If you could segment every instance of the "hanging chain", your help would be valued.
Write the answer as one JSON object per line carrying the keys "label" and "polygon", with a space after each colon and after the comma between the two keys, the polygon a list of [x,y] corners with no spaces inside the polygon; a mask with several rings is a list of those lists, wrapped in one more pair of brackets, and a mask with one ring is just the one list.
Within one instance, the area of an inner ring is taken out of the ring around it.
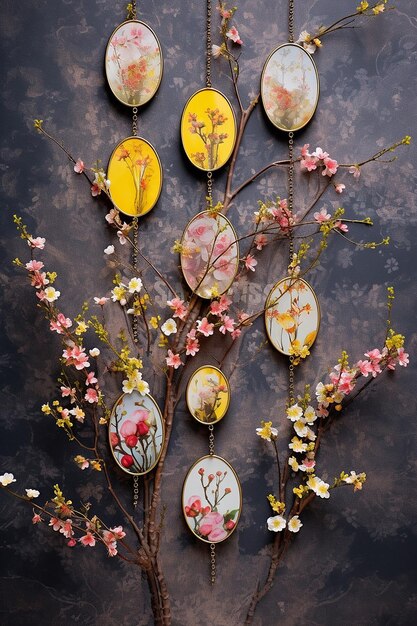
{"label": "hanging chain", "polygon": [[212,423],[209,427],[210,434],[209,435],[209,452],[210,456],[213,456],[214,454],[214,427]]}
{"label": "hanging chain", "polygon": [[138,133],[137,126],[137,122],[138,118],[137,113],[138,113],[138,109],[135,105],[132,110],[132,135],[136,137]]}
{"label": "hanging chain", "polygon": [[135,20],[137,19],[137,15],[136,0],[132,0],[131,4],[130,2],[131,10],[131,14],[133,19]]}
{"label": "hanging chain", "polygon": [[211,88],[211,64],[212,50],[211,27],[211,14],[212,16],[211,7],[211,0],[207,0],[207,8],[206,31],[206,87]]}
{"label": "hanging chain", "polygon": [[[294,140],[293,142],[294,133],[290,130],[288,141],[289,164],[288,171],[288,208],[289,214],[288,219],[292,220],[294,201]],[[290,407],[295,402],[294,393],[294,355],[290,355],[289,360],[289,394],[288,399]],[[294,240],[293,236],[292,225],[289,226],[289,265],[292,262],[294,253]],[[290,5],[293,3],[290,1]]]}
{"label": "hanging chain", "polygon": [[289,39],[289,43],[293,43],[294,41],[294,0],[289,0],[289,6],[288,23]]}
{"label": "hanging chain", "polygon": [[136,474],[133,479],[133,505],[135,511],[136,509],[138,504],[139,496],[139,478]]}
{"label": "hanging chain", "polygon": [[[138,219],[136,216],[133,220],[133,243],[132,260],[132,264],[136,274],[137,270],[138,252],[137,254],[138,248]],[[132,328],[133,339],[136,344],[139,340],[138,333],[138,316],[133,313]]]}
{"label": "hanging chain", "polygon": [[216,579],[216,556],[215,547],[216,547],[214,543],[210,543],[210,581],[212,585],[215,583]]}

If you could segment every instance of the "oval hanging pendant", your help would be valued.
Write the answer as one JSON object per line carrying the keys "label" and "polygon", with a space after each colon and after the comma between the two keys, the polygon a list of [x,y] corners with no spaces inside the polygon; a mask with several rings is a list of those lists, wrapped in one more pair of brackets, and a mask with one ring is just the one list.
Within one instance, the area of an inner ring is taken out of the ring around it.
{"label": "oval hanging pendant", "polygon": [[235,231],[229,220],[222,214],[209,211],[203,211],[195,216],[186,227],[181,240],[180,249],[180,259],[182,271],[185,279],[191,290],[201,297],[209,299],[225,293],[231,285],[237,272],[239,260],[239,248]]}
{"label": "oval hanging pendant", "polygon": [[149,212],[157,202],[162,188],[162,166],[157,152],[149,142],[140,137],[133,136],[125,139],[118,144],[110,157],[107,175],[110,182],[110,196],[117,209],[129,216],[141,216]]}
{"label": "oval hanging pendant", "polygon": [[110,446],[114,459],[121,469],[132,475],[144,475],[155,467],[160,457],[165,434],[164,424],[160,410],[154,399],[149,395],[142,396],[137,390],[130,393],[126,393],[121,395],[113,407],[109,422],[109,438]]}
{"label": "oval hanging pendant", "polygon": [[274,285],[267,298],[265,308],[265,321],[267,334],[270,341],[278,351],[286,355],[302,356],[302,351],[308,350],[315,341],[320,326],[320,310],[318,300],[315,293],[310,285],[302,279],[285,278]]}
{"label": "oval hanging pendant", "polygon": [[316,66],[312,57],[305,49],[297,44],[288,43],[279,46],[270,54],[263,68],[261,79],[261,99],[267,116],[274,126],[283,131],[295,131],[301,129],[310,121],[314,114],[317,106],[319,95],[319,78]]}
{"label": "oval hanging pendant", "polygon": [[190,378],[187,386],[186,395],[186,400],[189,411],[196,420],[202,424],[208,425],[213,424],[221,420],[227,412],[230,402],[230,386],[228,381],[224,374],[217,368],[213,366],[206,365],[201,367],[194,372]]}
{"label": "oval hanging pendant", "polygon": [[107,80],[111,90],[118,100],[128,106],[136,107],[145,104],[154,96],[160,84],[163,70],[163,59],[160,44],[153,30],[141,21],[129,20],[118,26],[112,34],[107,45],[105,56],[105,69]]}
{"label": "oval hanging pendant", "polygon": [[236,118],[232,107],[228,99],[220,92],[212,88],[204,88],[193,94],[184,107],[181,120],[181,139],[184,150],[188,158],[194,166],[203,171],[213,171],[219,169],[228,161],[234,148],[236,137]]}
{"label": "oval hanging pendant", "polygon": [[230,464],[222,458],[215,455],[207,455],[197,460],[189,470],[184,481],[182,496],[182,507],[186,522],[192,533],[200,540],[209,543],[220,543],[229,537],[236,527],[240,516],[242,505],[242,493],[238,476]]}

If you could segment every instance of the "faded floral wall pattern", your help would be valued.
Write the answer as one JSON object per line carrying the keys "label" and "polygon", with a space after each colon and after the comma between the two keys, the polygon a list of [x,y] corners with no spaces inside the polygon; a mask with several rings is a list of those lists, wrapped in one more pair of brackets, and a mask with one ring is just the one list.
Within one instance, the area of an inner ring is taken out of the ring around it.
{"label": "faded floral wall pattern", "polygon": [[[335,626],[408,625],[417,622],[416,449],[416,264],[417,260],[416,151],[414,144],[399,152],[395,164],[369,164],[358,182],[350,178],[343,198],[325,200],[333,210],[340,203],[360,219],[369,214],[375,223],[372,240],[389,234],[392,244],[377,251],[359,251],[340,238],[333,238],[319,267],[307,277],[318,297],[322,313],[321,328],[308,360],[300,366],[296,382],[316,384],[345,348],[355,360],[384,337],[386,285],[394,284],[397,296],[393,316],[396,330],[406,335],[412,362],[408,368],[386,376],[348,409],[324,442],[319,462],[331,478],[342,468],[363,471],[369,476],[362,492],[336,491],[328,501],[313,503],[269,594],[261,603],[254,622],[259,626]],[[5,0],[1,8],[1,231],[1,404],[0,471],[13,471],[20,482],[34,486],[45,496],[56,481],[74,498],[89,501],[111,519],[115,513],[95,475],[79,472],[66,439],[42,414],[39,407],[53,395],[58,368],[59,344],[38,312],[27,279],[11,265],[12,259],[24,253],[12,222],[12,212],[20,213],[33,231],[48,239],[48,257],[64,286],[67,314],[76,315],[83,301],[110,287],[112,269],[106,268],[103,250],[112,240],[103,218],[107,208],[92,199],[84,182],[75,176],[61,152],[33,131],[33,118],[41,118],[75,155],[91,163],[100,158],[105,166],[115,145],[131,133],[130,111],[116,100],[105,83],[104,56],[108,38],[125,16],[125,3],[100,0],[29,0],[20,4]],[[239,526],[228,541],[218,546],[218,582],[212,590],[208,583],[208,550],[187,529],[181,510],[182,478],[196,458],[207,453],[207,434],[180,402],[166,468],[163,500],[167,506],[162,553],[172,599],[174,626],[193,626],[197,621],[218,626],[241,625],[257,574],[266,569],[268,545],[273,540],[264,523],[270,511],[266,496],[273,489],[270,451],[254,433],[260,421],[282,414],[281,428],[288,428],[283,411],[287,390],[286,358],[269,347],[257,354],[265,333],[261,318],[249,331],[232,357],[231,402],[227,415],[216,428],[216,453],[231,462],[242,482],[243,508]],[[330,35],[315,56],[322,85],[317,112],[307,128],[296,134],[296,145],[322,146],[341,162],[364,158],[407,134],[415,135],[417,110],[417,14],[414,0],[398,0],[394,10],[357,28]],[[151,626],[147,584],[136,572],[107,558],[103,550],[68,549],[57,535],[31,524],[31,509],[0,494],[1,547],[0,622],[8,626],[57,623],[93,626]],[[180,117],[190,94],[204,86],[204,2],[154,1],[139,4],[140,16],[157,34],[164,54],[164,74],[156,97],[139,111],[139,133],[156,147],[165,173],[162,192],[156,207],[141,221],[141,241],[146,254],[179,285],[178,257],[167,252],[192,217],[205,208],[205,177],[191,166],[180,145]],[[236,17],[242,39],[241,84],[245,98],[256,94],[264,61],[274,47],[287,40],[287,4],[240,0]],[[243,180],[255,169],[287,154],[286,142],[258,106],[248,127],[236,173]],[[287,194],[282,171],[263,176],[241,194],[228,215],[237,231],[251,219],[258,200]],[[244,295],[252,307],[261,306],[274,283],[284,276],[287,252],[284,247],[268,263],[268,251],[253,276],[243,277]],[[349,0],[296,1],[296,33],[346,14],[358,4]],[[213,85],[232,100],[232,87],[222,64],[213,62]],[[162,383],[156,369],[146,377],[157,402],[162,396]],[[224,189],[225,171],[214,173],[214,202]],[[120,472],[121,491],[127,502],[131,496],[131,479]],[[297,182],[296,202],[301,208],[308,190],[302,180]],[[155,282],[156,300],[162,305],[167,296],[163,284]],[[122,323],[115,312],[112,326],[116,332]],[[116,380],[108,395],[120,395]]]}

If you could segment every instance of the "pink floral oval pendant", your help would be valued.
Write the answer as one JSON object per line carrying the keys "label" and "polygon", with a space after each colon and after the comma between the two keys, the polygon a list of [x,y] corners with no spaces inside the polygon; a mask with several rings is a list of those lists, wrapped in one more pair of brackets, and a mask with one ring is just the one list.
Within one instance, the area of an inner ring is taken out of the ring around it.
{"label": "pink floral oval pendant", "polygon": [[109,422],[109,439],[111,451],[116,462],[121,469],[132,475],[140,475],[145,474],[152,470],[159,461],[165,436],[164,424],[160,410],[155,400],[149,395],[142,396],[137,390],[130,393],[125,393],[121,395],[114,405]]}
{"label": "pink floral oval pendant", "polygon": [[280,352],[288,356],[301,357],[306,356],[309,349],[315,341],[320,326],[320,309],[317,297],[311,286],[301,278],[285,278],[274,285],[267,298],[265,306],[265,324],[268,337],[273,346]]}
{"label": "pink floral oval pendant", "polygon": [[129,20],[119,25],[112,34],[109,40],[105,55],[105,68],[107,80],[111,90],[119,101],[128,106],[135,107],[145,104],[154,96],[160,84],[163,70],[163,59],[159,42],[153,30],[141,21]]}
{"label": "pink floral oval pendant", "polygon": [[208,299],[216,297],[226,292],[232,284],[238,269],[239,257],[239,248],[235,231],[229,220],[222,214],[209,211],[204,211],[195,216],[187,225],[183,234],[180,245],[180,259],[182,271],[185,279],[192,291],[201,297]]}
{"label": "pink floral oval pendant", "polygon": [[312,57],[304,48],[297,44],[291,43],[286,43],[273,50],[266,61],[263,70],[261,80],[261,98],[265,112],[272,124],[282,131],[295,131],[301,129],[310,121],[314,114],[317,106],[319,95],[319,78],[316,66]]}
{"label": "pink floral oval pendant", "polygon": [[235,529],[240,517],[242,506],[242,492],[238,477],[232,466],[224,459],[215,455],[207,455],[197,460],[189,470],[184,481],[182,496],[182,507],[186,523],[193,534],[203,542],[212,543],[220,543],[229,537]]}

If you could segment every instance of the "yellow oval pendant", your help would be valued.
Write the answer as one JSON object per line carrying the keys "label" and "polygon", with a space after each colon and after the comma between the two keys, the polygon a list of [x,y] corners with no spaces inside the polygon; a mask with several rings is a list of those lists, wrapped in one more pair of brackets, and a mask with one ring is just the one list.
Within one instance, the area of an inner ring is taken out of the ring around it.
{"label": "yellow oval pendant", "polygon": [[163,70],[163,59],[158,39],[152,29],[141,21],[129,20],[119,25],[112,34],[109,40],[105,55],[105,68],[107,80],[111,90],[117,99],[125,105],[135,107],[145,104],[154,96],[160,84]]}
{"label": "yellow oval pendant", "polygon": [[152,470],[158,462],[161,454],[165,435],[164,425],[161,413],[155,400],[149,395],[142,396],[137,390],[130,393],[125,393],[121,395],[114,405],[109,422],[109,436],[110,448],[114,458],[119,467],[126,472],[133,475],[140,475],[145,474]]}
{"label": "yellow oval pendant", "polygon": [[233,109],[228,99],[220,92],[211,88],[206,88],[198,91],[191,96],[184,108],[181,120],[181,139],[184,150],[188,158],[194,166],[203,171],[213,171],[219,169],[227,162],[231,155],[236,141],[236,121]]}
{"label": "yellow oval pendant", "polygon": [[205,211],[195,216],[186,227],[181,240],[181,245],[180,259],[182,271],[185,279],[192,291],[201,297],[208,299],[216,297],[226,292],[232,284],[238,269],[239,257],[239,248],[235,231],[229,220],[223,214]]}
{"label": "yellow oval pendant", "polygon": [[301,129],[310,121],[314,114],[317,106],[319,95],[319,78],[316,66],[310,54],[297,44],[288,43],[279,46],[270,54],[264,66],[261,79],[261,99],[267,116],[274,126],[281,130],[288,131],[295,131]]}
{"label": "yellow oval pendant", "polygon": [[182,507],[186,523],[193,534],[202,541],[208,543],[220,543],[229,537],[235,529],[240,517],[242,506],[242,492],[238,477],[232,466],[222,458],[215,455],[208,455],[197,460],[189,470],[184,482],[182,494]]}
{"label": "yellow oval pendant", "polygon": [[315,341],[320,326],[320,310],[318,300],[315,293],[310,285],[302,279],[285,278],[274,285],[267,298],[265,306],[265,321],[268,338],[274,347],[280,352],[287,355],[301,356],[302,352],[306,353]]}
{"label": "yellow oval pendant", "polygon": [[216,423],[222,419],[227,412],[230,402],[230,386],[227,379],[221,370],[213,366],[206,365],[201,367],[194,372],[190,378],[187,386],[186,395],[186,400],[188,408],[193,417],[201,424],[209,425]]}
{"label": "yellow oval pendant", "polygon": [[117,209],[129,216],[141,216],[149,212],[157,202],[162,188],[162,169],[160,160],[156,151],[150,143],[141,137],[128,137],[119,143],[114,150],[109,161],[107,176],[110,181],[110,196]]}

